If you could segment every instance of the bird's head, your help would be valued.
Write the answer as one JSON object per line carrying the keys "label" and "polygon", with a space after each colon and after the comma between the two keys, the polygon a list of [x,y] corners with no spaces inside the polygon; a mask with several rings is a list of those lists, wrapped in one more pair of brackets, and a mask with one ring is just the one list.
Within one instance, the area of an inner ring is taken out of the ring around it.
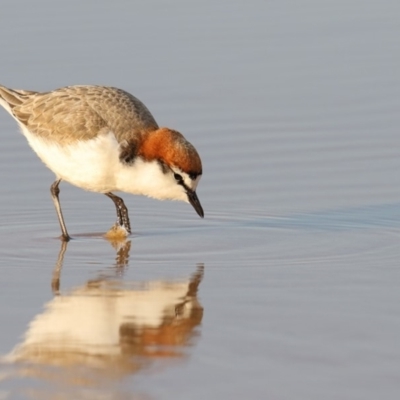
{"label": "bird's head", "polygon": [[173,174],[175,187],[178,187],[178,191],[180,191],[184,201],[189,202],[194,208],[200,217],[204,218],[204,212],[200,202],[196,193],[196,189],[199,182],[201,178],[201,173],[186,172],[176,166],[169,166]]}
{"label": "bird's head", "polygon": [[202,176],[202,165],[200,157],[194,146],[185,139],[183,135],[176,131],[166,128],[161,128],[154,131],[143,134],[141,142],[132,144],[132,149],[128,146],[121,151],[120,159],[128,162],[124,154],[124,151],[127,155],[135,153],[135,161],[132,165],[141,170],[141,174],[136,174],[136,186],[143,188],[139,194],[147,195],[161,200],[165,199],[186,201],[192,205],[200,217],[204,218],[204,212],[196,193],[197,186]]}

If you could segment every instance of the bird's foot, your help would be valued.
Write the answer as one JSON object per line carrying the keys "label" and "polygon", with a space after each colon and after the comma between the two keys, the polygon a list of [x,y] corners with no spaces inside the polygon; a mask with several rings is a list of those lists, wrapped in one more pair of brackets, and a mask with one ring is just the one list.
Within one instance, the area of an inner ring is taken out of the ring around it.
{"label": "bird's foot", "polygon": [[129,230],[123,225],[118,224],[120,223],[115,223],[105,235],[106,238],[112,241],[117,241],[126,239],[126,238],[130,233],[130,228]]}
{"label": "bird's foot", "polygon": [[61,241],[66,243],[70,241],[71,239],[71,237],[67,234],[68,235],[63,234],[59,237]]}

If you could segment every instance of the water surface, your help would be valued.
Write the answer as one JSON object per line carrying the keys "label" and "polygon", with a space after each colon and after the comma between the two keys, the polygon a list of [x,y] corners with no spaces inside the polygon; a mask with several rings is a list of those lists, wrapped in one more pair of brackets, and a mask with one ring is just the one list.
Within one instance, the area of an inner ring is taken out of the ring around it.
{"label": "water surface", "polygon": [[107,84],[124,88],[143,100],[160,124],[180,130],[200,150],[205,170],[197,192],[206,212],[202,221],[188,205],[123,195],[130,212],[134,232],[126,243],[109,243],[102,235],[114,222],[114,207],[108,198],[61,184],[61,199],[67,226],[74,239],[65,249],[57,238],[59,229],[49,192],[54,176],[37,159],[7,113],[0,110],[1,150],[0,200],[1,334],[0,399],[31,399],[202,399],[206,398],[303,399],[397,399],[399,390],[400,347],[399,240],[400,235],[399,66],[400,7],[396,1],[304,1],[191,3],[181,1],[134,4],[119,1],[108,4],[72,1],[61,5],[39,0],[33,10],[8,0],[2,4],[0,45],[2,50],[1,82],[8,86],[42,91],[70,84]]}

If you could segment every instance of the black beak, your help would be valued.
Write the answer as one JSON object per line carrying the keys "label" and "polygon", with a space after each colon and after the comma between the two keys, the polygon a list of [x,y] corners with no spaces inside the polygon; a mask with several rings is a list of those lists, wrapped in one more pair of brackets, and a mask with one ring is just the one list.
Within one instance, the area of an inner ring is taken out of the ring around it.
{"label": "black beak", "polygon": [[203,218],[204,216],[204,212],[199,200],[195,191],[189,190],[187,190],[186,194],[187,192],[188,199],[190,203],[194,208],[200,217]]}

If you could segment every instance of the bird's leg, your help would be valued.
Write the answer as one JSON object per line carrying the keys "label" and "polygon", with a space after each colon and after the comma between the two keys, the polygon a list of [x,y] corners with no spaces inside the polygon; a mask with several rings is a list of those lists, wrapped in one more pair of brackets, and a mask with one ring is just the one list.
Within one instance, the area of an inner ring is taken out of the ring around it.
{"label": "bird's leg", "polygon": [[58,179],[51,185],[51,189],[50,189],[52,197],[56,210],[61,229],[62,232],[61,239],[66,242],[70,240],[70,237],[67,231],[62,212],[59,200],[59,196],[60,190],[58,186],[62,179]]}
{"label": "bird's leg", "polygon": [[129,219],[128,210],[124,203],[123,199],[117,196],[110,192],[109,193],[105,193],[105,195],[112,199],[116,207],[117,217],[117,224],[122,227],[124,227],[129,234],[131,233],[130,221]]}

